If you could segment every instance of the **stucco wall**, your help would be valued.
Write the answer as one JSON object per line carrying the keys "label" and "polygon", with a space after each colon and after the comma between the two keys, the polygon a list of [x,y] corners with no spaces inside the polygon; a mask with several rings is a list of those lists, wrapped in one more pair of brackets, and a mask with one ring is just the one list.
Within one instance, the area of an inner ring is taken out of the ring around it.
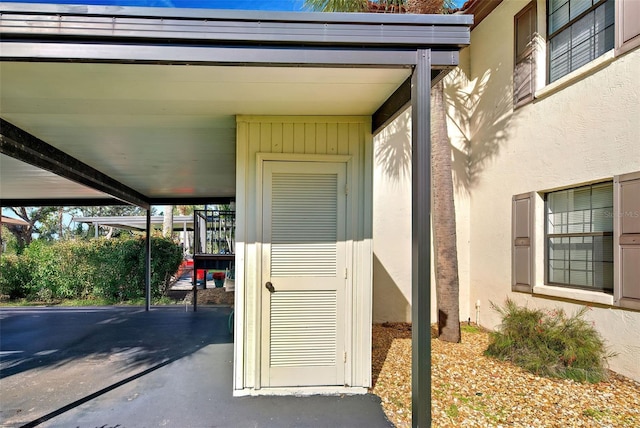
{"label": "stucco wall", "polygon": [[[379,134],[374,139],[373,252],[373,321],[377,323],[388,321],[411,321],[411,217],[412,213],[411,194],[411,109],[408,109]],[[475,319],[474,308],[470,306],[469,293],[469,191],[463,171],[465,161],[462,155],[465,145],[464,136],[459,133],[451,136],[454,176],[460,292],[460,316],[462,320]],[[437,321],[434,269],[432,260],[431,299],[431,322]],[[454,108],[448,91],[445,96],[449,102],[449,117],[453,117]],[[460,128],[457,123],[450,121],[448,130]]]}
{"label": "stucco wall", "polygon": [[[528,1],[509,1],[503,3],[472,32],[468,85],[462,80],[457,80],[466,94],[477,94],[478,102],[471,114],[470,127],[469,165],[479,165],[470,194],[470,270],[470,302],[481,301],[480,323],[492,329],[499,323],[498,315],[489,309],[489,302],[501,303],[508,297],[531,307],[562,308],[571,313],[578,309],[582,302],[571,299],[555,299],[538,295],[511,292],[511,197],[516,194],[533,191],[541,192],[611,178],[615,175],[640,170],[640,51],[636,50],[618,58],[609,53],[549,87],[544,87],[544,80],[538,76],[539,88],[534,102],[514,111],[512,107],[513,41],[513,17]],[[640,381],[640,312],[624,310],[611,306],[595,306],[586,316],[599,330],[612,350],[620,355],[611,360],[611,369]],[[544,255],[540,244],[535,255],[535,285],[544,285]],[[538,2],[538,29],[544,34],[544,0]],[[543,224],[536,224],[537,242],[542,243]],[[546,59],[542,49],[538,55],[539,62]],[[544,65],[538,68],[544,73]]]}
{"label": "stucco wall", "polygon": [[[476,302],[480,303],[478,317],[481,325],[494,329],[500,322],[498,315],[490,309],[490,302],[501,304],[507,297],[533,308],[561,308],[571,314],[587,303],[593,306],[586,316],[598,328],[611,350],[619,355],[610,361],[611,369],[640,381],[640,312],[620,309],[614,306],[593,304],[604,299],[583,292],[580,300],[511,292],[511,199],[513,195],[533,191],[542,193],[559,188],[612,178],[616,175],[640,170],[640,49],[614,59],[612,51],[552,85],[545,86],[546,41],[542,35],[537,38],[536,101],[514,111],[512,97],[514,16],[528,4],[529,0],[510,0],[503,3],[472,31],[471,46],[461,51],[460,66],[447,77],[445,89],[449,118],[448,129],[452,146],[458,237],[461,319],[476,319]],[[374,321],[409,321],[411,316],[411,221],[410,126],[410,117],[407,111],[374,139]],[[537,286],[544,286],[543,224],[538,220],[534,272]],[[545,35],[545,0],[538,0],[538,32]],[[434,321],[435,294],[432,287],[432,317]],[[541,200],[539,196],[537,215],[542,220]]]}
{"label": "stucco wall", "polygon": [[411,137],[409,112],[405,112],[374,138],[373,250],[373,322],[396,321],[410,321],[411,317],[411,192]]}

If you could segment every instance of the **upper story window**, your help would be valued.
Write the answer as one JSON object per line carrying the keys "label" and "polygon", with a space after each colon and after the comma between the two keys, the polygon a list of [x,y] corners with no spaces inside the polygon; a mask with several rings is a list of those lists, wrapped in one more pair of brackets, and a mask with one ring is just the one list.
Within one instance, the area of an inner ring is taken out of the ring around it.
{"label": "upper story window", "polygon": [[614,24],[615,18],[615,5],[614,0],[548,0],[547,14],[548,20],[549,66],[549,83],[550,83],[586,64],[610,50],[614,48],[615,40]]}

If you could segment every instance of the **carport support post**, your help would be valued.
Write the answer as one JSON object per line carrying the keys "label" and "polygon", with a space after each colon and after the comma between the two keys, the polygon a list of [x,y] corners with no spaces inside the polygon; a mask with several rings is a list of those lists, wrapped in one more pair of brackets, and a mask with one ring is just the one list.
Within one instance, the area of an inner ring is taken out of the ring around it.
{"label": "carport support post", "polygon": [[417,62],[411,78],[412,132],[412,426],[426,428],[431,426],[431,333],[430,329],[431,253],[430,219],[431,215],[431,157],[430,118],[431,50],[420,48],[417,52]]}
{"label": "carport support post", "polygon": [[[0,220],[0,256],[1,256],[3,251],[2,236],[2,224]],[[0,205],[0,217],[2,213],[2,205]]]}
{"label": "carport support post", "polygon": [[145,307],[146,311],[150,311],[151,303],[151,210],[150,208],[146,210],[146,221],[145,258]]}

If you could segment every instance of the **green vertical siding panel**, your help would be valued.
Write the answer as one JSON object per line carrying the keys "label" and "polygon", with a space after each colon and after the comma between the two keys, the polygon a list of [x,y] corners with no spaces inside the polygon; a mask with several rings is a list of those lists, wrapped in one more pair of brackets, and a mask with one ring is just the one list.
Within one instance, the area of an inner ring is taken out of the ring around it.
{"label": "green vertical siding panel", "polygon": [[304,123],[294,123],[293,148],[293,153],[304,154],[305,146],[304,140],[305,132],[305,127]]}
{"label": "green vertical siding panel", "polygon": [[321,154],[327,154],[327,123],[316,123],[316,153]]}
{"label": "green vertical siding panel", "polygon": [[349,129],[348,142],[349,146],[348,153],[354,155],[358,153],[362,146],[361,141],[362,134],[361,133],[361,124],[357,123],[349,123]]}
{"label": "green vertical siding panel", "polygon": [[260,131],[260,151],[264,153],[271,152],[272,147],[271,146],[271,131],[272,123],[262,123]]}
{"label": "green vertical siding panel", "polygon": [[338,129],[336,123],[329,123],[327,126],[327,154],[338,154]]}
{"label": "green vertical siding panel", "polygon": [[283,149],[283,123],[272,123],[271,144],[272,144],[271,151],[274,153],[282,153]]}
{"label": "green vertical siding panel", "polygon": [[282,153],[294,153],[294,128],[292,123],[283,123],[283,134]]}
{"label": "green vertical siding panel", "polygon": [[338,123],[338,154],[345,155],[349,154],[349,139],[350,127],[348,123]]}
{"label": "green vertical siding panel", "polygon": [[305,123],[305,154],[316,154],[316,123]]}
{"label": "green vertical siding panel", "polygon": [[249,123],[249,140],[248,138],[250,153],[255,153],[260,151],[261,123]]}

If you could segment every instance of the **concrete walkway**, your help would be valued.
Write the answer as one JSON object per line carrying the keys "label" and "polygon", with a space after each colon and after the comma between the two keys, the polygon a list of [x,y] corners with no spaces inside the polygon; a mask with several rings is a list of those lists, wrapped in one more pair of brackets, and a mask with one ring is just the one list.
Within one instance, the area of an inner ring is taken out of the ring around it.
{"label": "concrete walkway", "polygon": [[379,399],[373,395],[355,396],[272,397],[232,397],[232,371],[233,345],[226,326],[230,308],[202,306],[197,313],[186,311],[184,307],[159,307],[147,313],[139,308],[21,308],[0,310],[0,426],[82,427],[301,427],[392,427],[382,412]]}

